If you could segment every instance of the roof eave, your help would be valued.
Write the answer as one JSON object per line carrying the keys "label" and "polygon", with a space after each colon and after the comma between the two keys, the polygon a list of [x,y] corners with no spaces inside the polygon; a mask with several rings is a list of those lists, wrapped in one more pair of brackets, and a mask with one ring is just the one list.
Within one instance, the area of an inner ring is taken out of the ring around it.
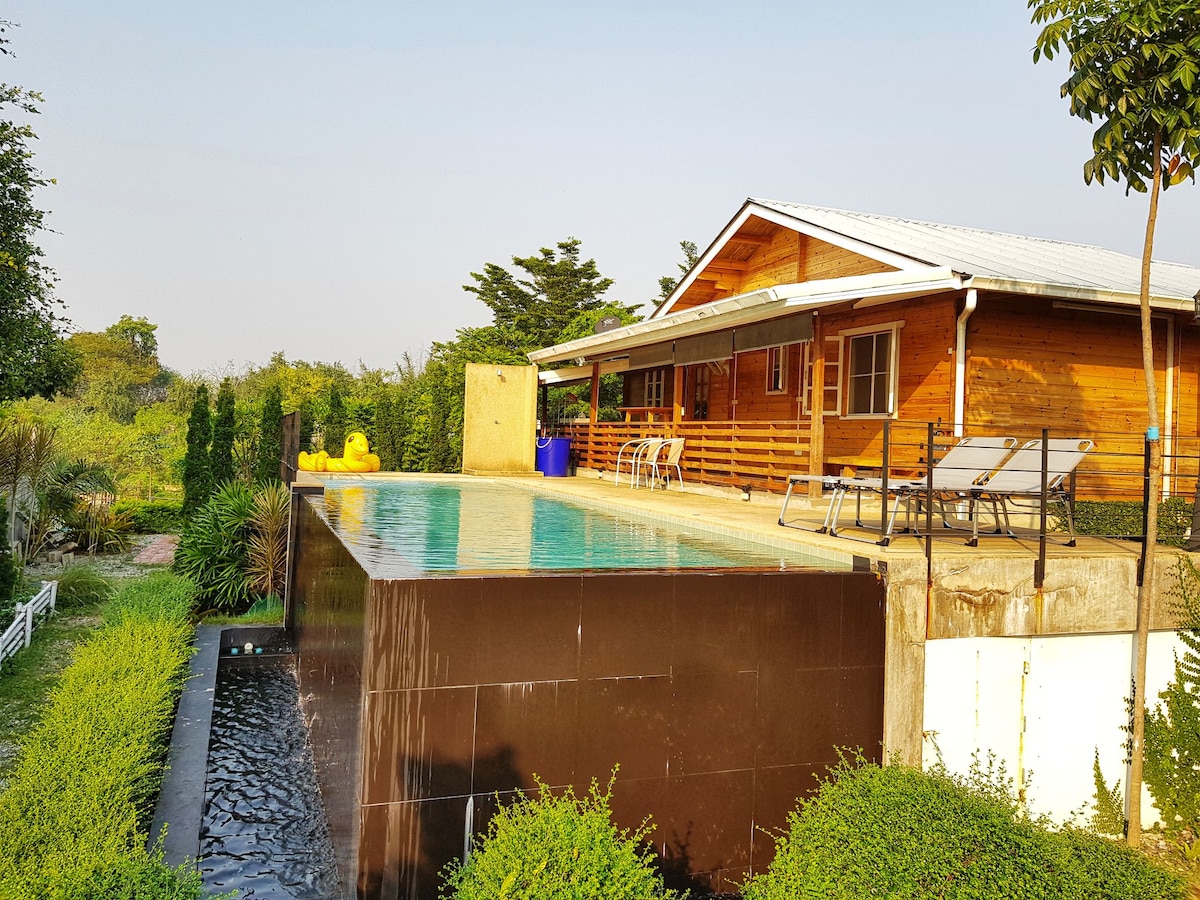
{"label": "roof eave", "polygon": [[[967,281],[964,286],[992,292],[1030,295],[1122,306],[1140,307],[1140,298],[1137,293],[1079,286],[992,277],[974,276]],[[1152,308],[1169,311],[1191,313],[1195,311],[1196,299],[1151,294],[1150,301]]]}

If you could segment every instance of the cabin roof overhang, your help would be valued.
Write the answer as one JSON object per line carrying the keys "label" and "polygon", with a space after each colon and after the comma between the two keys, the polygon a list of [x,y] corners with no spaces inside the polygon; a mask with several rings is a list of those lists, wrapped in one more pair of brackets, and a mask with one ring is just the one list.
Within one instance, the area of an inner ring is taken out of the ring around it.
{"label": "cabin roof overhang", "polygon": [[962,290],[963,278],[948,268],[925,267],[921,269],[863,275],[775,286],[712,302],[528,353],[530,361],[541,366],[568,361],[603,361],[626,355],[631,348],[716,331],[841,304],[854,305],[896,301],[910,297]]}

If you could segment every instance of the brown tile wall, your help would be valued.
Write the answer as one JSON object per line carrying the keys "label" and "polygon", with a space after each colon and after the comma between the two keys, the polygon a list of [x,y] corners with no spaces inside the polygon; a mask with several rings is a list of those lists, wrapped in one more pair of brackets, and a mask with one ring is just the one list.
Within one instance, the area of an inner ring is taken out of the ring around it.
{"label": "brown tile wall", "polygon": [[[612,802],[619,825],[634,828],[650,813],[657,827],[650,839],[683,884],[722,892],[770,862],[774,847],[757,830],[783,827],[786,814],[836,757],[835,746],[857,746],[878,758],[883,718],[883,587],[870,573],[721,572],[566,574],[375,581],[359,616],[340,610],[337,618],[367,624],[368,642],[362,648],[361,842],[358,857],[359,896],[373,898],[436,898],[441,866],[461,854],[469,805],[472,830],[484,830],[497,793],[532,787],[534,773],[551,786],[573,785],[581,794],[594,777],[604,784],[614,766],[621,766]],[[308,618],[320,620],[319,597],[309,593]],[[316,694],[318,707],[342,696],[305,687]],[[335,657],[351,650],[347,640],[332,645]],[[300,631],[301,653],[318,656]]]}

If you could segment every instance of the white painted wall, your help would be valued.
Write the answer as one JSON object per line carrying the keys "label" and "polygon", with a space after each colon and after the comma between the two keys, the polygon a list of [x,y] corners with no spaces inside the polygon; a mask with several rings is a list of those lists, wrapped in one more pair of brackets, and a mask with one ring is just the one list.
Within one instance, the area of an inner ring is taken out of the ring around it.
{"label": "white painted wall", "polygon": [[[1026,790],[1032,809],[1061,822],[1082,809],[1089,813],[1094,795],[1092,764],[1096,748],[1107,784],[1126,779],[1121,725],[1128,720],[1124,701],[1130,695],[1133,637],[1130,633],[1019,638],[970,638],[927,641],[925,662],[924,763],[927,767],[941,758],[951,771],[966,772],[976,751],[984,758],[989,750],[1003,761],[1017,788]],[[1150,634],[1147,674],[1148,706],[1153,707],[1174,673],[1174,653],[1183,649],[1173,631]],[[1143,826],[1150,827],[1158,817],[1148,792],[1143,792]]]}

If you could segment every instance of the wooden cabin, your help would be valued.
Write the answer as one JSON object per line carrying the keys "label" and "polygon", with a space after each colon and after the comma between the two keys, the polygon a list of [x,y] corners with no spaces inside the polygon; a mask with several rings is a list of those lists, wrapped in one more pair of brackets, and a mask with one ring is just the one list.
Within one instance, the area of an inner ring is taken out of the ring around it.
{"label": "wooden cabin", "polygon": [[[1093,495],[1139,497],[1147,416],[1138,311],[1140,259],[1097,247],[751,198],[717,236],[659,309],[641,322],[530,353],[544,384],[593,383],[591,421],[572,426],[581,466],[612,472],[620,444],[634,437],[660,434],[685,437],[684,481],[782,491],[791,473],[877,472],[884,461],[885,422],[889,470],[919,472],[928,452],[930,423],[935,434],[933,453],[966,434],[1007,434],[1034,439],[1047,427],[1053,436],[1089,438],[1097,443],[1081,475]],[[1200,268],[1155,261],[1151,279],[1155,361],[1168,492],[1192,494],[1200,458]],[[598,422],[595,385],[608,372],[624,377],[623,422]]]}

